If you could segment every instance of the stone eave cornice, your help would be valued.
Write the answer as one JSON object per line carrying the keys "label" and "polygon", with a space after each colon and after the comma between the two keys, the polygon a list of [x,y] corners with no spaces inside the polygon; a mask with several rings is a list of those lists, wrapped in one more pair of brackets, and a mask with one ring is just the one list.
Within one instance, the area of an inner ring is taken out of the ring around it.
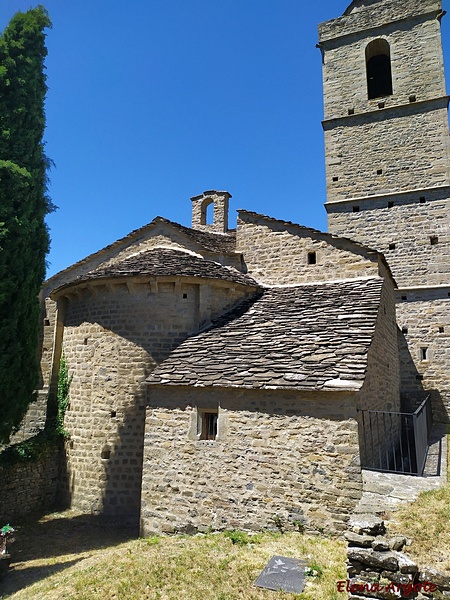
{"label": "stone eave cornice", "polygon": [[284,386],[266,385],[257,386],[255,385],[241,384],[237,385],[229,384],[229,385],[209,383],[210,384],[188,384],[168,382],[160,382],[156,383],[149,381],[143,382],[152,388],[165,388],[169,387],[174,388],[186,388],[225,389],[268,390],[272,391],[277,390],[281,391],[285,390],[301,392],[310,392],[315,393],[319,392],[343,393],[347,395],[350,393],[358,393],[362,387],[364,382],[360,381],[351,381],[351,385],[346,386],[345,380],[340,380],[343,385],[316,387],[311,386],[307,387],[282,385]]}
{"label": "stone eave cornice", "polygon": [[152,275],[144,274],[131,276],[124,275],[118,276],[99,277],[94,279],[75,281],[70,282],[55,289],[50,293],[50,298],[55,301],[62,297],[79,296],[87,292],[91,292],[94,296],[102,288],[106,288],[111,292],[115,286],[127,286],[129,292],[131,292],[139,286],[149,286],[153,291],[157,291],[158,283],[193,284],[204,284],[213,283],[215,287],[232,290],[236,288],[245,288],[257,291],[263,288],[257,285],[246,284],[229,280],[196,276],[170,275]]}
{"label": "stone eave cornice", "polygon": [[449,96],[445,95],[440,97],[393,105],[382,108],[378,108],[374,107],[367,111],[357,113],[350,115],[349,114],[322,120],[322,130],[327,131],[339,126],[346,125],[353,126],[358,122],[373,122],[374,115],[377,115],[378,120],[391,119],[392,113],[401,109],[408,115],[416,113],[418,114],[423,113],[424,106],[429,105],[429,111],[436,110],[447,107],[449,102]]}
{"label": "stone eave cornice", "polygon": [[440,186],[425,188],[417,188],[399,191],[393,191],[365,196],[361,196],[337,200],[328,201],[324,204],[327,211],[329,207],[336,205],[336,206],[341,205],[358,202],[363,202],[369,200],[382,200],[387,198],[391,198],[403,196],[424,194],[438,190],[450,190],[450,185],[443,185],[445,186]]}

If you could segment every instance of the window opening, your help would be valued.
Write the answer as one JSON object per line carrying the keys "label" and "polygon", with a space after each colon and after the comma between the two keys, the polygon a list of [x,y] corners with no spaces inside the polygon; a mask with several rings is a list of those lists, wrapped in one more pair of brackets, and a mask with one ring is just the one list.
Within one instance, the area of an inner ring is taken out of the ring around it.
{"label": "window opening", "polygon": [[408,327],[402,327],[402,332],[403,334],[407,334],[408,332]]}
{"label": "window opening", "polygon": [[420,357],[421,361],[426,361],[429,359],[428,354],[428,347],[421,347],[420,350]]}
{"label": "window opening", "polygon": [[439,333],[443,333],[445,332],[445,328],[442,326],[440,326],[439,329]]}
{"label": "window opening", "polygon": [[437,245],[439,240],[438,241],[438,236],[430,236],[430,244],[433,245]]}
{"label": "window opening", "polygon": [[402,295],[401,297],[402,301],[406,301],[407,299],[407,295]]}
{"label": "window opening", "polygon": [[389,250],[394,250],[396,249],[396,245],[395,243],[391,243],[390,245],[389,243]]}
{"label": "window opening", "polygon": [[349,116],[354,115],[355,111],[354,108],[350,108],[349,110],[348,108],[348,114]]}
{"label": "window opening", "polygon": [[378,108],[381,109],[385,107],[385,102],[383,101],[384,102],[379,102],[378,104]]}
{"label": "window opening", "polygon": [[409,98],[409,102],[412,103],[416,102],[416,95],[410,95]]}
{"label": "window opening", "polygon": [[335,176],[332,178],[333,182],[337,182],[339,179],[339,177]]}
{"label": "window opening", "polygon": [[312,251],[313,252],[308,252],[308,257],[307,255],[309,265],[315,265],[317,261],[317,259],[316,252]]}
{"label": "window opening", "polygon": [[369,43],[366,49],[366,68],[367,76],[368,98],[373,99],[383,96],[387,96],[392,95],[393,91],[392,84],[392,76],[390,52],[390,47],[387,41],[383,39],[376,39]]}
{"label": "window opening", "polygon": [[200,433],[199,439],[204,440],[215,440],[217,436],[218,426],[218,410],[211,410],[207,411],[199,411],[199,429],[200,427],[199,435]]}
{"label": "window opening", "polygon": [[389,207],[387,208],[392,208],[394,206],[394,202],[393,201],[389,201],[387,206]]}
{"label": "window opening", "polygon": [[353,212],[355,213],[360,211],[360,207],[358,205],[354,205],[352,208]]}
{"label": "window opening", "polygon": [[383,170],[382,169],[378,169],[377,171],[377,175],[381,175],[383,172]]}
{"label": "window opening", "polygon": [[423,196],[419,198],[419,202],[421,203],[425,203],[426,201],[425,196],[424,198]]}
{"label": "window opening", "polygon": [[50,326],[50,321],[47,317],[45,320],[44,318],[44,326]]}

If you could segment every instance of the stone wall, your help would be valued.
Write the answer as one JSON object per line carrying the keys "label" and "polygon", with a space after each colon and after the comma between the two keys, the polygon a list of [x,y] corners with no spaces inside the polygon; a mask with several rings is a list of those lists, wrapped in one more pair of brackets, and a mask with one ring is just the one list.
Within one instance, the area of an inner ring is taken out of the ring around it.
{"label": "stone wall", "polygon": [[223,312],[249,292],[245,286],[232,285],[228,282],[214,284],[186,282],[178,278],[154,278],[149,283],[148,278],[126,284],[119,281],[94,282],[90,288],[73,294],[67,302],[63,347],[70,373],[73,377],[70,393],[70,403],[66,414],[65,425],[71,436],[67,452],[66,496],[71,505],[87,512],[100,513],[137,519],[139,512],[143,439],[145,415],[145,398],[142,384],[153,368],[168,356],[171,350],[189,335],[196,331],[200,323],[215,317],[215,311]]}
{"label": "stone wall", "polygon": [[27,412],[21,424],[18,432],[11,437],[10,444],[18,443],[27,439],[33,436],[43,429],[44,429],[47,412],[47,392],[38,392],[36,401],[31,403],[28,408]]}
{"label": "stone wall", "polygon": [[324,123],[326,158],[327,202],[331,202],[380,194],[387,194],[415,189],[444,186],[449,184],[448,161],[449,140],[448,136],[447,97],[434,101],[427,105],[416,103],[393,108],[386,108],[375,113],[356,115],[333,121]]}
{"label": "stone wall", "polygon": [[[395,307],[395,291],[391,282],[388,278],[384,283],[378,315],[374,338],[369,349],[366,377],[359,395],[358,410],[400,411],[400,374]],[[400,437],[400,423],[394,419],[389,419],[387,431],[381,418],[375,418],[371,419],[365,414],[363,418],[360,412],[361,463],[364,468],[378,464],[379,456],[387,456],[394,441]]]}
{"label": "stone wall", "polygon": [[444,422],[448,422],[450,418],[450,374],[449,370],[450,360],[450,286],[428,290],[411,290],[399,292],[399,301],[397,307],[397,315],[400,331],[399,345],[401,354],[402,372],[402,393],[410,410],[417,408],[417,402],[430,392],[432,397],[434,420]]}
{"label": "stone wall", "polygon": [[450,277],[450,188],[444,188],[399,195],[388,195],[372,199],[361,199],[353,203],[327,204],[329,230],[332,234],[349,237],[380,251],[385,255],[399,287],[448,284]]}
{"label": "stone wall", "polygon": [[[350,393],[304,393],[285,391],[149,386],[143,467],[141,533],[184,531],[215,529],[234,529],[259,530],[266,527],[274,528],[274,516],[278,515],[286,527],[295,527],[294,521],[301,521],[310,529],[320,527],[340,531],[362,493],[355,401],[355,395]],[[216,440],[199,440],[197,434],[198,411],[215,407],[219,410],[218,434]]]}
{"label": "stone wall", "polygon": [[[243,253],[248,274],[266,285],[285,285],[378,275],[379,271],[378,256],[349,241],[335,239],[328,235],[308,228],[243,211],[239,211],[237,235],[237,251]],[[309,264],[309,253],[315,253],[315,264]]]}
{"label": "stone wall", "polygon": [[48,509],[53,506],[57,498],[59,463],[60,459],[59,448],[50,454],[37,459],[5,466],[0,466],[1,491],[0,496],[0,521],[2,525],[9,522],[13,525],[15,520],[19,519],[34,511]]}

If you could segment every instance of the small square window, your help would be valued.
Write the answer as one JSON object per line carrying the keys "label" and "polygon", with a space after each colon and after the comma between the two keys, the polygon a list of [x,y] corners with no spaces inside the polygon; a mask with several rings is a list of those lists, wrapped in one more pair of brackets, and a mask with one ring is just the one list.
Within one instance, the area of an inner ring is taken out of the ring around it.
{"label": "small square window", "polygon": [[395,243],[391,243],[390,245],[389,243],[389,250],[394,250],[396,249],[396,245]]}
{"label": "small square window", "polygon": [[440,326],[439,329],[439,333],[443,333],[445,332],[445,328],[442,326]]}
{"label": "small square window", "polygon": [[407,295],[402,295],[401,298],[402,301],[406,301],[407,299]]}
{"label": "small square window", "polygon": [[339,179],[339,177],[337,176],[335,176],[332,178],[333,182],[337,182]]}
{"label": "small square window", "polygon": [[314,265],[317,263],[317,259],[316,252],[312,251],[313,252],[308,252],[307,258],[309,266],[310,265]]}
{"label": "small square window", "polygon": [[354,108],[350,108],[349,110],[348,108],[348,115],[351,116],[349,115],[354,115],[355,111]]}
{"label": "small square window", "polygon": [[421,347],[420,350],[420,360],[423,361],[427,361],[429,360],[429,356],[428,347]]}
{"label": "small square window", "polygon": [[411,103],[416,102],[416,95],[410,95],[409,98],[409,102]]}
{"label": "small square window", "polygon": [[50,321],[47,317],[45,320],[44,318],[44,326],[50,326]]}
{"label": "small square window", "polygon": [[387,208],[392,208],[394,206],[394,202],[393,201],[389,201],[387,206],[389,207]]}
{"label": "small square window", "polygon": [[421,203],[425,203],[426,202],[426,198],[423,196],[419,198],[419,202]]}
{"label": "small square window", "polygon": [[213,409],[209,410],[203,410],[199,411],[198,418],[198,434],[200,440],[215,440],[217,436],[218,426],[218,409]]}
{"label": "small square window", "polygon": [[402,327],[402,330],[401,330],[403,334],[408,334],[408,327]]}
{"label": "small square window", "polygon": [[184,293],[183,295],[183,299],[187,299],[188,297],[187,293]]}
{"label": "small square window", "polygon": [[385,102],[381,101],[383,102],[378,102],[378,108],[381,109],[385,107]]}
{"label": "small square window", "polygon": [[416,380],[421,381],[423,381],[424,377],[422,374],[418,374],[417,376],[416,374]]}
{"label": "small square window", "polygon": [[381,175],[383,172],[383,170],[382,169],[378,169],[377,171],[377,175]]}
{"label": "small square window", "polygon": [[438,236],[430,236],[430,244],[433,245],[437,245],[439,241]]}
{"label": "small square window", "polygon": [[354,205],[352,208],[353,212],[355,213],[360,211],[360,209],[359,205]]}

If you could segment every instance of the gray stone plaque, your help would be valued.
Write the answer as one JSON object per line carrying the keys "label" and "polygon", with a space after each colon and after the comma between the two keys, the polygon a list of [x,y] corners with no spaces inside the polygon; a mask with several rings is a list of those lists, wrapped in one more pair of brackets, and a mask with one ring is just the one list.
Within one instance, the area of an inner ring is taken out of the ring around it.
{"label": "gray stone plaque", "polygon": [[301,560],[279,556],[273,556],[265,568],[254,583],[255,586],[277,591],[284,591],[297,594],[303,591],[305,584],[305,570],[307,563]]}

